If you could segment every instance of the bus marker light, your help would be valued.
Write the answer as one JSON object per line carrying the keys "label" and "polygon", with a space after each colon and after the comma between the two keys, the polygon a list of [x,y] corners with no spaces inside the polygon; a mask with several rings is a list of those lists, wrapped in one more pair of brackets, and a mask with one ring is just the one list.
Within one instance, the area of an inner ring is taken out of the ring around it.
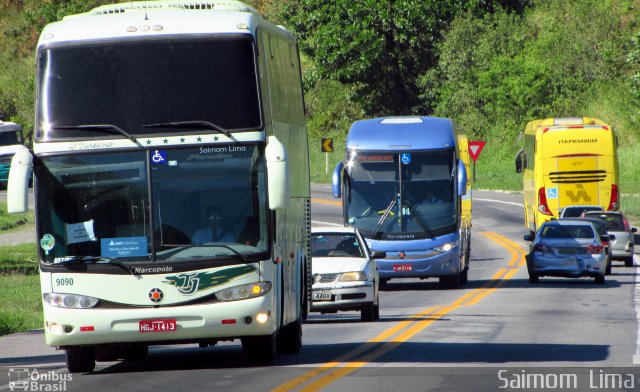
{"label": "bus marker light", "polygon": [[82,332],[90,332],[95,330],[94,326],[82,326],[78,329]]}
{"label": "bus marker light", "polygon": [[234,319],[224,319],[226,320],[222,320],[222,325],[229,325],[236,324],[236,320]]}

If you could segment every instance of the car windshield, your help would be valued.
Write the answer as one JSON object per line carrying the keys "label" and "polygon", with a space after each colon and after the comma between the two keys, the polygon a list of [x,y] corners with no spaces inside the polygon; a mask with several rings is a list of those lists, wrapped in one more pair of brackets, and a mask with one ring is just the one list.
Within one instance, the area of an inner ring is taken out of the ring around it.
{"label": "car windshield", "polygon": [[602,211],[602,208],[593,206],[595,207],[565,207],[565,209],[562,214],[563,217],[578,217],[582,216],[582,214],[587,212],[590,211]]}
{"label": "car windshield", "polygon": [[345,233],[313,233],[311,237],[312,239],[312,256],[317,257],[364,257],[360,244],[355,234]]}
{"label": "car windshield", "polygon": [[621,231],[625,231],[624,219],[622,215],[614,214],[606,214],[588,213],[587,216],[593,218],[597,218],[601,220],[605,223],[608,230]]}
{"label": "car windshield", "polygon": [[36,193],[39,244],[43,260],[48,263],[61,263],[84,257],[116,259],[121,262],[146,261],[177,261],[223,257],[239,259],[267,251],[266,177],[264,171],[264,158],[258,145],[216,145],[216,146],[140,151],[81,154],[43,157],[35,170],[40,191]]}
{"label": "car windshield", "polygon": [[584,239],[594,239],[594,233],[591,226],[583,225],[545,225],[541,230],[540,237],[544,239],[573,239],[577,238]]}

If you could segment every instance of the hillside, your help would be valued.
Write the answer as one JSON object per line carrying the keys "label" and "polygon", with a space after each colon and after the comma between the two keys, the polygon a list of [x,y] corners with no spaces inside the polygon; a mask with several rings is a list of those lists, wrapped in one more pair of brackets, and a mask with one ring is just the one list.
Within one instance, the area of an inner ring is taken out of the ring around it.
{"label": "hillside", "polygon": [[[417,114],[451,117],[475,140],[487,140],[487,145],[477,165],[477,187],[520,190],[522,179],[515,173],[513,161],[516,151],[522,147],[522,133],[527,122],[538,117],[585,116],[600,118],[614,127],[620,139],[621,188],[625,207],[640,215],[640,199],[626,194],[640,194],[640,176],[635,153],[640,137],[640,0],[510,0],[426,1],[398,0],[388,4],[381,2],[373,6],[346,0],[319,2],[315,0],[248,1],[277,23],[283,24],[299,37],[304,67],[305,96],[314,182],[328,182],[331,176],[325,172],[324,156],[320,151],[320,137],[334,137],[335,152],[330,157],[331,167],[341,159],[345,136],[352,120],[374,116]],[[88,0],[1,0],[0,10],[0,111],[29,130],[33,129],[34,49],[40,29],[44,24],[110,1]]]}

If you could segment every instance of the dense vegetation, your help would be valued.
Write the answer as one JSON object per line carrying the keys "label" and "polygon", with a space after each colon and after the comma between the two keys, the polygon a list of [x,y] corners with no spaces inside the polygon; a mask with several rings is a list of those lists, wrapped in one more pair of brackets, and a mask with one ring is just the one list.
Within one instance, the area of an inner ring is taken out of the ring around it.
{"label": "dense vegetation", "polygon": [[[285,25],[299,37],[304,67],[305,95],[314,181],[325,182],[330,178],[325,172],[324,156],[320,151],[320,137],[333,137],[336,141],[329,168],[342,158],[341,150],[350,123],[355,119],[385,115],[423,114],[454,118],[473,140],[483,139],[488,143],[477,165],[478,186],[518,190],[522,186],[513,169],[514,154],[522,145],[521,134],[527,121],[537,118],[559,116],[588,116],[600,118],[614,126],[620,138],[621,189],[623,193],[640,193],[640,174],[633,153],[639,137],[640,117],[640,0],[410,0],[378,1],[254,0],[248,2],[277,23]],[[40,30],[44,24],[109,1],[89,0],[0,0],[0,110],[30,131],[33,117],[33,78],[34,48]]]}

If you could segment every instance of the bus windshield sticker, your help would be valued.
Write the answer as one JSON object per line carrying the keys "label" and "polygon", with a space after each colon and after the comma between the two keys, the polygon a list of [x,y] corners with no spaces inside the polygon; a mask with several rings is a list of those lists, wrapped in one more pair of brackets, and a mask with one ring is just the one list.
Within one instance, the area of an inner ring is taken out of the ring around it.
{"label": "bus windshield sticker", "polygon": [[154,154],[152,155],[151,160],[153,164],[166,164],[167,160],[167,156],[165,151],[155,150],[154,149]]}
{"label": "bus windshield sticker", "polygon": [[50,250],[54,249],[55,243],[55,237],[50,234],[46,234],[41,238],[40,243],[41,248],[45,251],[45,254],[48,255]]}
{"label": "bus windshield sticker", "polygon": [[117,258],[147,256],[147,236],[138,236],[136,237],[106,238],[101,239],[101,257]]}
{"label": "bus windshield sticker", "polygon": [[71,244],[90,241],[97,241],[94,232],[94,220],[89,220],[89,221],[71,224],[66,224],[66,228],[67,244]]}
{"label": "bus windshield sticker", "polygon": [[403,165],[408,165],[410,164],[412,159],[411,154],[412,153],[402,153],[401,156],[401,161]]}

